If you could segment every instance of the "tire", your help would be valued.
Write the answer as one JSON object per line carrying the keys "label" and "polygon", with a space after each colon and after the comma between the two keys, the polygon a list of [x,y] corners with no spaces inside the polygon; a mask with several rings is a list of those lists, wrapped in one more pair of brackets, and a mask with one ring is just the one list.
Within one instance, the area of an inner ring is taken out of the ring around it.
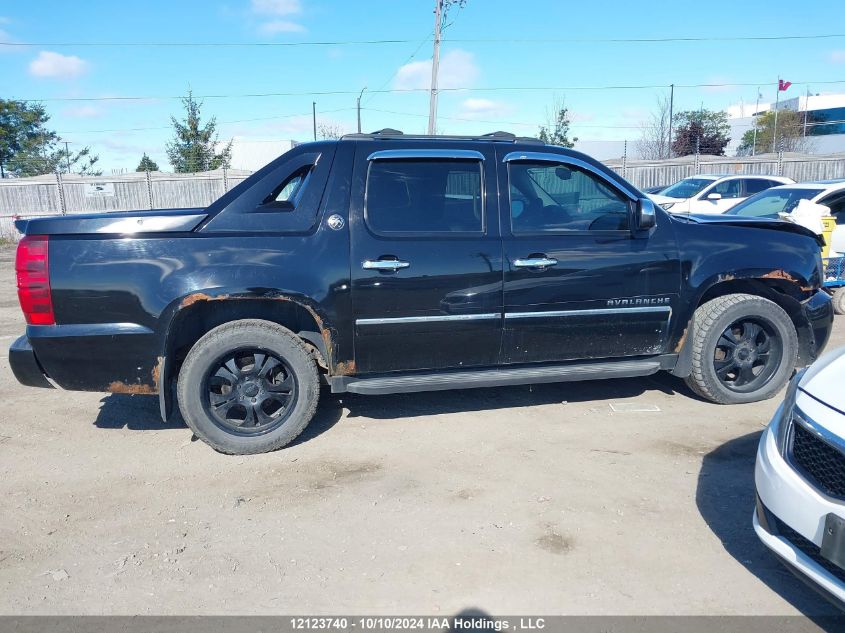
{"label": "tire", "polygon": [[315,413],[319,398],[319,378],[316,363],[299,338],[281,325],[262,320],[240,320],[221,325],[201,337],[187,355],[178,376],[177,399],[184,420],[196,435],[219,452],[240,455],[263,453],[278,449],[290,443],[305,429]]}
{"label": "tire", "polygon": [[832,295],[833,303],[833,308],[836,315],[845,315],[845,287],[842,287],[835,290]]}
{"label": "tire", "polygon": [[781,390],[793,373],[798,354],[798,338],[794,324],[785,311],[772,301],[758,296],[746,294],[731,294],[716,298],[698,307],[694,314],[692,332],[692,374],[685,379],[688,386],[698,395],[714,403],[727,404],[749,403],[771,398]]}

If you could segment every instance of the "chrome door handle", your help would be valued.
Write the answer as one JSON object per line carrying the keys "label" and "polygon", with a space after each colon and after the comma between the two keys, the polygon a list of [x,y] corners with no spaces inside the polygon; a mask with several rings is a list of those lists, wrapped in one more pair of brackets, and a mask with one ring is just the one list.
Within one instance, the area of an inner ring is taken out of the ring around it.
{"label": "chrome door handle", "polygon": [[365,260],[362,264],[362,269],[372,270],[393,271],[410,267],[410,262],[408,262],[397,260]]}
{"label": "chrome door handle", "polygon": [[514,267],[519,268],[545,268],[555,266],[559,261],[553,258],[541,257],[543,258],[536,258],[516,259],[513,263]]}

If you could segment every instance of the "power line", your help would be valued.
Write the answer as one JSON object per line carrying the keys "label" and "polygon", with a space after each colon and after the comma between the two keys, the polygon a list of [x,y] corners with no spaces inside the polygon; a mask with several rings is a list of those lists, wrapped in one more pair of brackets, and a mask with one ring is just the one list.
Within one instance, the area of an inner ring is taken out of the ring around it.
{"label": "power line", "polygon": [[[627,38],[452,38],[446,40],[452,43],[526,44],[605,43],[659,43],[706,42],[763,41],[810,40],[845,38],[845,33],[824,34],[749,36],[690,36]],[[370,40],[344,40],[328,41],[322,40],[287,42],[105,42],[79,42],[67,41],[45,42],[0,42],[0,46],[15,47],[285,47],[312,46],[379,45],[408,44],[416,42],[411,39],[374,39]]]}
{"label": "power line", "polygon": [[[61,135],[120,132],[149,131],[172,129],[172,124],[165,126],[128,128],[117,128],[94,130],[80,130],[68,132],[56,132]],[[300,113],[257,118],[223,121],[217,121],[216,124],[223,125],[252,122],[268,121],[306,116],[311,117],[312,111]],[[356,108],[347,107],[320,111],[321,114],[332,113],[353,110]]]}
{"label": "power line", "polygon": [[[632,85],[567,86],[456,87],[439,88],[439,92],[524,92],[547,91],[604,91],[617,90],[668,89],[670,84],[654,84]],[[338,90],[316,91],[194,95],[198,99],[220,99],[315,96],[358,95],[360,90]],[[149,95],[145,96],[68,97],[24,98],[12,98],[12,100],[27,102],[95,102],[106,101],[171,100],[183,99],[185,95]],[[771,81],[757,81],[753,82],[721,83],[675,84],[675,88],[691,88],[755,87],[772,83]],[[428,92],[429,88],[393,88],[367,91],[380,94],[393,93],[411,93]],[[824,81],[806,80],[795,80],[793,84],[807,84],[822,85],[845,84],[845,79]]]}

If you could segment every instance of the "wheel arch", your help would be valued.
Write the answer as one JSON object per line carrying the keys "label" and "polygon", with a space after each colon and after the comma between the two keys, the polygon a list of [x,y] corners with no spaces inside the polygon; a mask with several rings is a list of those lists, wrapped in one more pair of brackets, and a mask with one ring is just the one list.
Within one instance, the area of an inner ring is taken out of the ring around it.
{"label": "wheel arch", "polygon": [[263,319],[285,327],[299,337],[312,352],[318,365],[331,374],[347,372],[349,363],[337,363],[336,358],[336,334],[326,318],[312,301],[295,295],[280,293],[269,296],[216,291],[193,292],[178,299],[168,309],[167,327],[163,336],[159,377],[159,394],[161,414],[164,420],[168,419],[173,408],[173,385],[183,361],[188,352],[199,339],[214,328],[229,322],[245,319]]}
{"label": "wheel arch", "polygon": [[800,284],[798,280],[783,271],[774,271],[768,274],[759,276],[738,277],[731,275],[721,275],[713,279],[700,290],[695,301],[691,302],[692,307],[689,318],[676,349],[679,355],[678,360],[672,373],[680,377],[688,377],[691,371],[692,354],[691,331],[694,325],[694,313],[701,305],[724,295],[742,293],[758,296],[770,300],[785,311],[795,326],[799,341],[798,360],[798,367],[813,361],[812,331],[811,326],[801,308],[801,301],[808,297],[808,287]]}

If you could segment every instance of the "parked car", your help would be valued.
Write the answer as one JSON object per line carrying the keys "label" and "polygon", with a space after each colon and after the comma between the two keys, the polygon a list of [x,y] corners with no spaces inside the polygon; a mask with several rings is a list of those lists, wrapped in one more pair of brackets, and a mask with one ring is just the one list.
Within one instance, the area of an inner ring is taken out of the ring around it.
{"label": "parked car", "polygon": [[753,524],[758,537],[788,567],[841,606],[845,606],[845,412],[845,393],[841,387],[845,376],[845,346],[826,354],[805,371],[799,373],[792,379],[784,401],[761,438],[755,470],[757,501]]}
{"label": "parked car", "polygon": [[807,182],[779,186],[768,189],[738,204],[726,213],[737,216],[776,219],[793,211],[803,199],[827,207],[836,220],[836,227],[831,238],[832,256],[845,255],[845,179]]}
{"label": "parked car", "polygon": [[654,186],[642,189],[642,191],[647,194],[657,194],[661,192],[668,187],[665,185],[657,185],[659,186]]}
{"label": "parked car", "polygon": [[10,364],[19,381],[30,386],[159,395],[162,417],[168,419],[175,400],[192,431],[212,446],[226,453],[257,453],[287,445],[305,428],[317,408],[321,380],[335,393],[376,394],[648,375],[664,369],[684,378],[699,395],[718,403],[751,402],[776,395],[796,367],[809,364],[826,344],[833,321],[830,299],[820,288],[819,237],[801,226],[763,219],[710,216],[670,216],[620,176],[584,154],[503,133],[479,137],[414,137],[388,132],[299,145],[245,180],[207,208],[73,215],[17,221],[23,234],[16,260],[20,302],[29,325],[10,350]]}
{"label": "parked car", "polygon": [[714,175],[700,175],[684,179],[668,187],[658,194],[649,196],[663,208],[674,213],[697,213],[722,214],[743,200],[771,187],[795,182],[790,178],[775,176],[760,176],[742,175],[736,176]]}

